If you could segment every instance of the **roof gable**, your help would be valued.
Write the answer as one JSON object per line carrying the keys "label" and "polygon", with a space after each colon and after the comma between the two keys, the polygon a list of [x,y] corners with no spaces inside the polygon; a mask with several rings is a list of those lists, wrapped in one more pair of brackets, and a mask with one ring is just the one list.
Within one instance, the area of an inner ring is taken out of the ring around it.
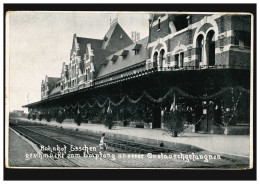
{"label": "roof gable", "polygon": [[77,37],[76,33],[75,35],[74,33],[73,38],[72,47],[70,55],[71,57],[74,52],[80,56],[83,61],[84,57],[84,54],[86,54],[87,46],[87,44],[91,44],[91,47],[94,48],[100,48],[102,46],[103,40],[88,38],[81,37]]}
{"label": "roof gable", "polygon": [[71,57],[73,53],[77,51],[78,47],[77,39],[77,35],[75,33],[73,36],[72,46],[70,54]]}
{"label": "roof gable", "polygon": [[95,71],[97,71],[98,72],[100,68],[102,63],[105,59],[105,58],[114,53],[114,51],[111,51],[103,49],[94,48],[93,51],[94,57],[94,61],[93,61],[95,69]]}
{"label": "roof gable", "polygon": [[[101,61],[105,62],[101,65],[98,75],[97,76],[97,77],[101,77],[106,75],[120,70],[134,65],[149,59],[148,52],[148,51],[146,48],[147,43],[148,41],[148,37],[147,37],[143,39],[138,41],[138,42],[131,45],[116,52],[112,55],[110,55]],[[140,50],[137,55],[134,50],[133,50],[136,45],[136,44],[140,44]],[[117,55],[118,57],[116,61],[116,62],[111,61],[114,55]],[[126,51],[128,51],[127,55],[126,57],[122,56],[122,53]]]}
{"label": "roof gable", "polygon": [[116,24],[112,25],[106,34],[104,38],[104,40],[102,44],[102,49],[112,50],[116,51],[128,46],[132,44],[133,42],[127,34],[117,22]]}
{"label": "roof gable", "polygon": [[61,78],[52,77],[48,77],[48,82],[47,83],[49,90],[49,91],[53,91],[52,90],[55,86],[57,82],[61,80]]}

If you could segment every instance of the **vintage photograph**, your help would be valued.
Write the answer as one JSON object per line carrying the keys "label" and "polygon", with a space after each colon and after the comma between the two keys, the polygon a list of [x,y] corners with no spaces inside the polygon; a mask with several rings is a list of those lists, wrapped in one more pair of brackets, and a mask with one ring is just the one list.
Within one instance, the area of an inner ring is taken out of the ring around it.
{"label": "vintage photograph", "polygon": [[233,13],[177,12],[139,12],[115,11],[111,12],[93,11],[11,11],[6,13],[6,61],[5,66],[6,72],[5,167],[10,168],[43,168],[130,169],[199,169],[206,168],[240,170],[247,170],[253,168],[253,76],[252,72],[253,60],[253,14],[238,12]]}

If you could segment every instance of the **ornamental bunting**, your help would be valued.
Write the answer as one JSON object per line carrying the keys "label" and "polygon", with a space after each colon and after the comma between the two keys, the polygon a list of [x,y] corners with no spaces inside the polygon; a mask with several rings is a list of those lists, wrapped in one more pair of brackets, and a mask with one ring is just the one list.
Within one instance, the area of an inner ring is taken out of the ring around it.
{"label": "ornamental bunting", "polygon": [[[115,102],[109,97],[107,97],[105,101],[101,103],[96,99],[93,104],[90,104],[88,100],[82,105],[78,103],[74,105],[67,105],[64,107],[59,107],[59,109],[69,109],[70,107],[74,109],[78,107],[79,108],[83,108],[87,106],[88,104],[88,107],[92,108],[96,105],[97,105],[101,108],[102,108],[108,103],[116,107],[122,104],[126,100],[131,103],[134,104],[138,103],[139,101],[145,97],[151,101],[151,102],[158,103],[162,103],[168,96],[173,95],[174,97],[174,102],[172,103],[176,104],[175,94],[177,94],[182,97],[184,97],[195,100],[208,100],[215,99],[218,97],[231,90],[232,95],[233,94],[233,90],[236,89],[240,91],[241,96],[241,92],[248,93],[250,93],[250,90],[245,89],[241,87],[228,87],[224,88],[217,92],[211,95],[207,96],[194,96],[187,93],[176,87],[173,87],[169,89],[169,91],[162,97],[157,99],[153,98],[150,94],[145,91],[144,90],[141,96],[139,98],[135,99],[130,98],[129,95],[125,95],[119,102]],[[234,101],[233,97],[231,101]]]}

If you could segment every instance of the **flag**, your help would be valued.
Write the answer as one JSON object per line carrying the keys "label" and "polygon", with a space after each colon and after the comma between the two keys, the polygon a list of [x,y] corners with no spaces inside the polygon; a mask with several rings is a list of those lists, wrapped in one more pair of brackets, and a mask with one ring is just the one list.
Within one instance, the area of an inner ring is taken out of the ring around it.
{"label": "flag", "polygon": [[27,95],[28,105],[29,103],[29,92]]}

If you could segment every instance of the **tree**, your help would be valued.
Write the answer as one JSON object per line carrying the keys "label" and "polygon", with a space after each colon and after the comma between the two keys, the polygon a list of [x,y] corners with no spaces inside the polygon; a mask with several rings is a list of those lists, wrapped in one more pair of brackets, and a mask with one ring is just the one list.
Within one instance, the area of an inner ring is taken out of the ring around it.
{"label": "tree", "polygon": [[62,123],[63,122],[65,118],[65,114],[60,111],[59,112],[56,118],[56,120],[57,122]]}
{"label": "tree", "polygon": [[110,129],[114,126],[115,122],[114,121],[114,117],[112,113],[113,112],[110,112],[105,114],[105,118],[104,125],[109,129]]}
{"label": "tree", "polygon": [[74,118],[74,121],[78,124],[76,125],[80,126],[82,121],[82,116],[80,112],[78,112]]}
{"label": "tree", "polygon": [[31,118],[31,114],[29,113],[27,117],[30,121]]}
{"label": "tree", "polygon": [[43,116],[42,114],[39,114],[38,118],[40,122],[42,120]]}
{"label": "tree", "polygon": [[169,110],[171,111],[165,112],[164,117],[164,126],[166,130],[167,131],[171,133],[173,137],[177,137],[179,133],[183,132],[185,128],[183,117],[183,114],[178,110],[172,111],[174,110]]}
{"label": "tree", "polygon": [[46,116],[47,123],[48,122],[52,121],[51,120],[51,114],[48,113]]}
{"label": "tree", "polygon": [[33,114],[32,117],[33,120],[37,119],[36,118],[36,114]]}

